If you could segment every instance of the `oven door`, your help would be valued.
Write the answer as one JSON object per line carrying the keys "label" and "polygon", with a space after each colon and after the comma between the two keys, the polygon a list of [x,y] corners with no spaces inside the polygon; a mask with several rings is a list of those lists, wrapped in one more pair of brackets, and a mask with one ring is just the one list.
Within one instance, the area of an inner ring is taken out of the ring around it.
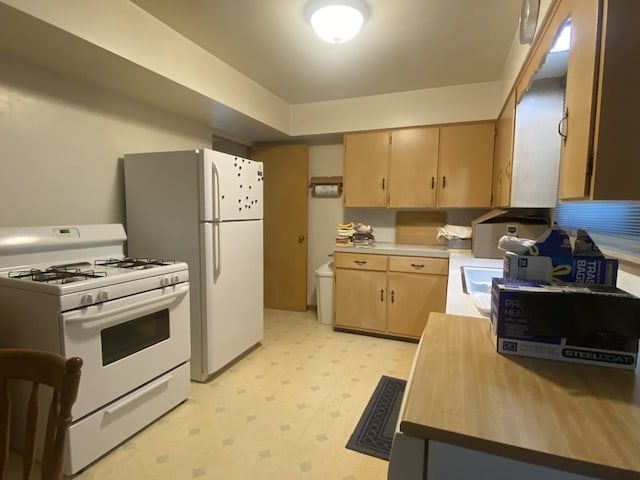
{"label": "oven door", "polygon": [[72,416],[77,420],[163,374],[190,359],[189,282],[178,284],[63,313],[62,320],[63,354],[67,357],[78,356],[83,359],[83,364],[78,398],[73,407]]}

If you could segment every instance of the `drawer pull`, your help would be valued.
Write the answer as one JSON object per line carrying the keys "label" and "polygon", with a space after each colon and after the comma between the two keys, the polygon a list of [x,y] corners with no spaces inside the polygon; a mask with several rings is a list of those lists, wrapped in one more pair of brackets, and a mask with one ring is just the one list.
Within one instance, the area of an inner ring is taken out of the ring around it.
{"label": "drawer pull", "polygon": [[384,291],[385,290],[381,289],[380,294],[380,301],[383,302],[384,300]]}
{"label": "drawer pull", "polygon": [[413,268],[420,269],[425,267],[425,265],[423,264],[416,264],[412,263],[411,265]]}
{"label": "drawer pull", "polygon": [[367,261],[363,260],[354,260],[354,264],[355,263],[358,265],[363,265],[367,263]]}

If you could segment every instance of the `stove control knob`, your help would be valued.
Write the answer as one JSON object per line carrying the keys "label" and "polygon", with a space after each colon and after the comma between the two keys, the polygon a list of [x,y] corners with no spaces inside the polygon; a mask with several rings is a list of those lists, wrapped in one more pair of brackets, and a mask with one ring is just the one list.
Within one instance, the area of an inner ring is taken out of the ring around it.
{"label": "stove control knob", "polygon": [[168,277],[164,277],[160,279],[160,284],[162,287],[167,286],[168,286],[170,282]]}
{"label": "stove control knob", "polygon": [[173,284],[175,284],[179,283],[180,279],[179,275],[174,275],[171,280]]}
{"label": "stove control knob", "polygon": [[82,299],[82,303],[86,305],[90,305],[94,303],[93,295],[89,294],[85,295],[84,295]]}
{"label": "stove control knob", "polygon": [[108,291],[102,291],[97,294],[97,300],[100,302],[104,302],[108,300],[109,299],[109,295]]}

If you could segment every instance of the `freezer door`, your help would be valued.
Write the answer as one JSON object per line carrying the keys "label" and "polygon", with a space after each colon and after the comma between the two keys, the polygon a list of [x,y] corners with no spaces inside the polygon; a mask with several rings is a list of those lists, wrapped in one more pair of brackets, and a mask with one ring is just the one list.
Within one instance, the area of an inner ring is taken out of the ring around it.
{"label": "freezer door", "polygon": [[211,375],[261,341],[263,336],[263,220],[213,223],[203,223],[201,227],[205,253],[204,284],[203,298],[206,315],[203,321],[202,336],[206,375]]}
{"label": "freezer door", "polygon": [[201,221],[226,221],[263,219],[263,164],[240,157],[231,156],[225,153],[205,149],[200,152],[202,156],[201,163],[203,183],[201,199]]}

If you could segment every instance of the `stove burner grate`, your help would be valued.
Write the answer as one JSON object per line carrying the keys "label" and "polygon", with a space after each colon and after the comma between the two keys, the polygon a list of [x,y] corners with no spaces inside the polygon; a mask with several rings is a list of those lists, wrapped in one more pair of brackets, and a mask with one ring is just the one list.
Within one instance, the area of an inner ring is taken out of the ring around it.
{"label": "stove burner grate", "polygon": [[104,266],[133,269],[140,269],[153,268],[159,266],[174,264],[176,261],[168,261],[160,259],[156,259],[132,257],[127,257],[123,259],[118,259],[96,260],[95,263],[96,266]]}
{"label": "stove burner grate", "polygon": [[97,272],[93,270],[85,270],[75,267],[55,266],[57,267],[50,267],[45,270],[33,269],[26,271],[17,271],[9,272],[9,277],[47,283],[57,281],[63,283],[68,283],[85,280],[91,278],[99,278],[107,276],[107,272]]}

